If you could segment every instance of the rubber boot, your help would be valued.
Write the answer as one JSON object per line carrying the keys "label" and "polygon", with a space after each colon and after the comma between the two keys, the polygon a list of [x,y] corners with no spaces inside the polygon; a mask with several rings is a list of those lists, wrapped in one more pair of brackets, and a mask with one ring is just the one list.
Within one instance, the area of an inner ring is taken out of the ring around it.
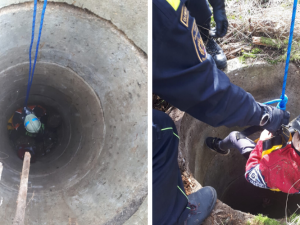
{"label": "rubber boot", "polygon": [[216,152],[222,154],[226,155],[227,154],[231,151],[229,150],[231,149],[223,150],[219,147],[219,142],[223,140],[222,139],[214,137],[207,137],[205,141],[205,142],[207,146],[207,147]]}
{"label": "rubber boot", "polygon": [[216,42],[211,35],[213,33],[215,33],[215,29],[213,27],[211,30],[209,24],[205,24],[203,25],[198,27],[199,30],[204,43],[205,44],[207,53],[211,55],[215,62],[218,68],[219,69],[223,69],[227,67],[227,59],[222,49]]}
{"label": "rubber boot", "polygon": [[184,224],[185,225],[201,225],[204,220],[210,215],[215,206],[217,199],[217,194],[214,188],[208,186],[202,188],[196,192],[188,196],[189,202],[189,206],[187,206],[191,208],[191,211],[187,219]]}
{"label": "rubber boot", "polygon": [[213,58],[218,68],[219,69],[223,69],[227,67],[227,60],[226,56],[221,48],[215,41],[213,38],[211,38],[206,42],[206,47],[207,53],[209,53]]}

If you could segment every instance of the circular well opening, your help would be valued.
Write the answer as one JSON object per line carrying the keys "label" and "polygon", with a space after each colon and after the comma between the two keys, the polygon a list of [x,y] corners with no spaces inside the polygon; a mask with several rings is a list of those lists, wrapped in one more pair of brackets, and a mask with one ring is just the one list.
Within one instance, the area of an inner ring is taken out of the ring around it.
{"label": "circular well opening", "polygon": [[[72,71],[54,64],[46,63],[40,63],[37,67],[31,91],[28,105],[39,104],[44,107],[50,114],[56,111],[62,118],[62,123],[57,131],[58,133],[58,143],[47,155],[38,157],[36,162],[31,164],[30,173],[30,187],[29,192],[54,192],[65,188],[79,181],[89,169],[89,162],[100,154],[99,149],[103,141],[104,127],[102,111],[98,97],[90,87],[77,75]],[[14,67],[4,72],[1,77],[1,87],[4,94],[0,98],[0,107],[4,108],[4,119],[1,123],[1,134],[7,133],[5,122],[7,122],[15,110],[23,106],[25,97],[24,94],[26,90],[26,76],[23,71],[28,68],[28,64],[26,63]],[[2,143],[4,147],[2,152],[10,156],[5,161],[5,167],[10,173],[10,177],[19,177],[22,166],[22,160],[18,158],[15,148],[11,144],[7,134],[2,137]],[[6,179],[7,175],[3,179],[3,184],[11,189],[18,190],[18,179]],[[10,82],[12,78],[16,82]]]}

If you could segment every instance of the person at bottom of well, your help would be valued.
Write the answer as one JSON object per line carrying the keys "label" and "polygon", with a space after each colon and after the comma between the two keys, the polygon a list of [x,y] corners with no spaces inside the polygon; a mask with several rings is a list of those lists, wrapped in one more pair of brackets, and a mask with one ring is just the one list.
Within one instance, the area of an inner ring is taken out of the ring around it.
{"label": "person at bottom of well", "polygon": [[242,133],[235,131],[231,132],[226,138],[222,139],[210,137],[206,138],[206,145],[212,150],[224,155],[230,153],[230,149],[237,149],[243,156],[247,158],[245,177],[247,181],[256,186],[261,188],[270,189],[274,191],[281,191],[285,193],[293,194],[300,193],[300,124],[300,116],[292,123],[291,127],[296,132],[291,132],[291,136],[287,143],[282,145],[282,137],[276,139],[268,130],[263,130],[257,143],[246,137]]}
{"label": "person at bottom of well", "polygon": [[9,136],[13,144],[17,151],[19,158],[23,159],[26,151],[30,152],[32,157],[30,162],[34,162],[36,158],[36,155],[46,155],[53,148],[57,141],[56,129],[57,129],[61,122],[60,116],[55,114],[47,116],[46,109],[39,105],[30,105],[25,108],[20,108],[16,110],[9,120],[7,126],[9,132]]}
{"label": "person at bottom of well", "polygon": [[20,108],[15,111],[8,121],[7,126],[9,133],[10,138],[14,143],[20,136],[25,135],[31,137],[35,137],[39,135],[44,133],[44,126],[46,119],[46,109],[39,105],[29,105],[28,107],[24,108]]}

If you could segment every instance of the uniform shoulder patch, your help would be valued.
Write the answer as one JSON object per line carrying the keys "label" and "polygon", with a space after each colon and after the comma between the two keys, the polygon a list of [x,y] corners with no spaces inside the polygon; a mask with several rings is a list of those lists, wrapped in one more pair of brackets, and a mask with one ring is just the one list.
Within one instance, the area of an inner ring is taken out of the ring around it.
{"label": "uniform shoulder patch", "polygon": [[192,30],[192,35],[193,41],[196,51],[197,54],[200,61],[201,62],[202,62],[207,59],[206,58],[207,56],[205,47],[199,31],[197,26],[196,23],[195,18],[194,20]]}
{"label": "uniform shoulder patch", "polygon": [[188,27],[189,19],[189,12],[184,4],[182,7],[180,20],[182,24],[186,26],[187,27]]}
{"label": "uniform shoulder patch", "polygon": [[166,0],[172,7],[176,12],[180,4],[180,0]]}

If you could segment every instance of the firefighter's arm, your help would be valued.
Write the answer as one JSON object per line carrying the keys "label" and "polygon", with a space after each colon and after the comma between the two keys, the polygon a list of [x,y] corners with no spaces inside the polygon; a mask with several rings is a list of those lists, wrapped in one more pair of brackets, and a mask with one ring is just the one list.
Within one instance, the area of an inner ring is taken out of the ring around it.
{"label": "firefighter's arm", "polygon": [[224,125],[229,127],[236,126],[257,126],[261,124],[262,116],[267,112],[270,117],[265,126],[271,131],[275,131],[283,124],[288,124],[283,121],[284,113],[273,108],[269,108],[256,102],[252,95],[241,88],[233,84],[224,72],[217,69],[214,59],[207,53],[194,19],[184,7],[175,8],[165,1],[157,0],[153,2],[153,92],[181,110],[186,112],[196,118],[215,127]]}

